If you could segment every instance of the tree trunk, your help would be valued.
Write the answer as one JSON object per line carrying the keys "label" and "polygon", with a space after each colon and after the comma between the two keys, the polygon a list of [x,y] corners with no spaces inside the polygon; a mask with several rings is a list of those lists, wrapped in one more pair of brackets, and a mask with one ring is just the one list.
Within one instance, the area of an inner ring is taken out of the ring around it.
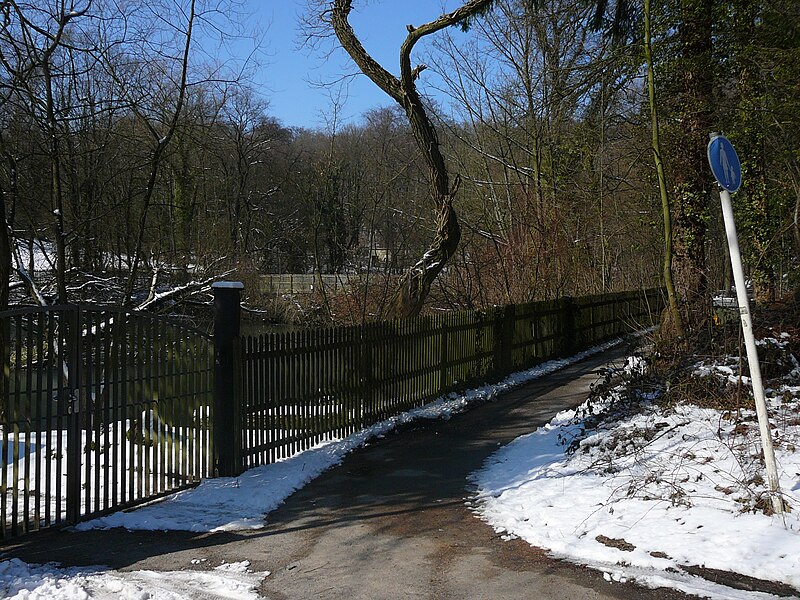
{"label": "tree trunk", "polygon": [[647,68],[647,79],[651,121],[652,147],[657,173],[662,210],[664,249],[663,276],[668,298],[667,317],[664,324],[669,323],[668,331],[663,331],[661,335],[672,335],[682,338],[685,334],[678,305],[672,271],[673,242],[671,209],[660,145],[658,111],[655,94],[655,78],[652,54],[652,38],[650,0],[644,0],[644,49]]}
{"label": "tree trunk", "polygon": [[775,300],[776,277],[771,246],[778,237],[780,218],[770,208],[770,193],[767,175],[768,168],[766,142],[769,125],[765,118],[767,111],[764,105],[765,89],[757,62],[758,58],[752,51],[752,41],[755,37],[759,3],[753,0],[739,3],[734,13],[736,50],[739,75],[737,84],[738,98],[736,135],[732,136],[741,162],[742,174],[742,189],[736,197],[735,208],[743,244],[744,262],[749,269],[756,304],[768,304]]}
{"label": "tree trunk", "polygon": [[9,297],[9,290],[12,267],[11,250],[11,243],[8,224],[6,218],[5,191],[0,190],[0,310],[4,310],[8,307]]}
{"label": "tree trunk", "polygon": [[61,176],[61,156],[59,135],[60,135],[56,114],[53,86],[48,57],[42,66],[45,84],[48,133],[50,138],[48,147],[51,173],[51,201],[53,234],[56,253],[56,285],[58,298],[57,303],[65,304],[69,301],[66,288],[66,239],[62,181]]}
{"label": "tree trunk", "polygon": [[710,315],[710,301],[706,268],[705,246],[710,196],[706,150],[711,121],[712,66],[711,51],[712,2],[708,0],[682,0],[680,8],[681,12],[680,38],[682,49],[681,58],[682,74],[678,131],[676,136],[672,166],[674,185],[674,243],[673,271],[682,319],[685,326],[689,344],[698,343],[707,327]]}
{"label": "tree trunk", "polygon": [[150,161],[150,170],[147,184],[144,193],[143,204],[140,215],[134,250],[131,259],[130,270],[124,291],[124,304],[130,304],[135,288],[138,268],[141,261],[148,217],[148,211],[154,194],[163,156],[177,129],[178,123],[182,115],[186,97],[189,68],[189,55],[191,46],[196,13],[196,0],[191,0],[187,19],[183,50],[181,61],[181,72],[177,100],[165,131],[162,136],[149,121],[134,108],[134,112],[142,119],[156,141]]}
{"label": "tree trunk", "polygon": [[432,285],[443,266],[445,261],[452,257],[456,250],[460,239],[461,232],[456,213],[450,201],[441,206],[437,218],[436,235],[430,247],[421,260],[404,274],[398,288],[390,300],[389,305],[389,312],[392,316],[401,317],[411,317],[419,314]]}
{"label": "tree trunk", "polygon": [[362,72],[404,109],[417,144],[429,170],[429,185],[437,216],[435,238],[421,259],[402,277],[399,288],[390,301],[387,316],[411,317],[419,314],[433,282],[457,249],[461,232],[456,213],[452,205],[453,199],[458,187],[458,178],[451,190],[448,170],[440,148],[437,133],[427,114],[414,82],[425,67],[421,65],[412,69],[411,52],[415,44],[423,37],[464,21],[487,9],[493,0],[472,0],[454,11],[443,15],[436,20],[418,27],[407,26],[408,34],[400,49],[400,78],[396,77],[387,71],[368,54],[347,21],[353,4],[351,0],[335,0],[332,7],[331,24],[339,41]]}

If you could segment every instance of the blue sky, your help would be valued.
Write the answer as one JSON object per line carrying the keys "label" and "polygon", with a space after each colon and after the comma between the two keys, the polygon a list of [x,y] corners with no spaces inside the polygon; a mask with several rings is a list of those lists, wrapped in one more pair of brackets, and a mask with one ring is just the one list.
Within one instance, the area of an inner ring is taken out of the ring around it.
{"label": "blue sky", "polygon": [[[261,27],[268,27],[266,34],[267,65],[256,80],[270,103],[269,114],[279,119],[284,125],[314,128],[326,128],[326,116],[331,114],[331,91],[315,87],[310,81],[332,81],[354,68],[341,49],[326,58],[319,53],[309,56],[309,50],[297,50],[299,21],[298,16],[304,9],[306,0],[247,0],[250,8]],[[400,45],[407,34],[406,24],[418,25],[441,15],[442,0],[369,0],[355,3],[351,23],[365,46],[382,65],[396,74]],[[389,105],[393,102],[362,75],[350,82],[347,100],[339,114],[344,122],[356,122],[366,110]],[[460,3],[448,0],[444,6],[451,10]]]}

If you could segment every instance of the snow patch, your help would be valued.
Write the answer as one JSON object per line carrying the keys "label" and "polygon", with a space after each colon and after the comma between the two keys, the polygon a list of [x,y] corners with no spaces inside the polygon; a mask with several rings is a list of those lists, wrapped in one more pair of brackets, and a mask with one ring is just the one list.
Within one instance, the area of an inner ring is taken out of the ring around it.
{"label": "snow patch", "polygon": [[247,561],[222,566],[210,571],[199,571],[195,570],[170,572],[142,571],[121,572],[98,567],[74,568],[60,568],[54,564],[40,565],[30,565],[16,558],[0,562],[0,594],[7,600],[226,600],[262,600],[257,592],[260,582],[270,573],[253,573],[242,567]]}
{"label": "snow patch", "polygon": [[780,433],[776,447],[781,487],[793,511],[782,516],[766,516],[761,509],[766,495],[754,414],[743,411],[740,420],[719,411],[683,405],[670,410],[655,407],[587,433],[580,415],[604,410],[603,403],[594,402],[557,415],[549,424],[517,439],[494,454],[471,478],[477,489],[473,510],[499,532],[520,538],[557,556],[599,568],[608,580],[634,579],[644,585],[664,585],[717,598],[771,597],[737,594],[681,572],[683,566],[700,566],[782,583],[800,590],[800,498],[795,494],[800,486],[800,423],[797,400],[783,406],[784,387],[770,400],[774,426]]}

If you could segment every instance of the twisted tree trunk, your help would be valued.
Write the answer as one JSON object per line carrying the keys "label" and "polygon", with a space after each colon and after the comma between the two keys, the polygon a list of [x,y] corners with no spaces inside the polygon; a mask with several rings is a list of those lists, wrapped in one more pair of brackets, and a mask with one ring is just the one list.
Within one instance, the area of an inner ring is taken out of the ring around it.
{"label": "twisted tree trunk", "polygon": [[446,163],[440,149],[437,133],[426,111],[415,84],[417,78],[426,66],[421,64],[412,68],[411,53],[416,43],[424,37],[448,27],[462,23],[487,9],[494,0],[472,0],[459,8],[419,27],[407,26],[408,34],[400,49],[400,78],[391,74],[369,55],[347,21],[352,8],[352,0],[335,0],[332,5],[331,24],[340,43],[363,73],[404,109],[417,144],[427,165],[431,197],[436,211],[436,230],[434,238],[424,255],[403,275],[398,289],[387,307],[388,316],[409,317],[419,315],[433,282],[457,249],[461,232],[453,201],[460,180],[457,176],[452,187]]}

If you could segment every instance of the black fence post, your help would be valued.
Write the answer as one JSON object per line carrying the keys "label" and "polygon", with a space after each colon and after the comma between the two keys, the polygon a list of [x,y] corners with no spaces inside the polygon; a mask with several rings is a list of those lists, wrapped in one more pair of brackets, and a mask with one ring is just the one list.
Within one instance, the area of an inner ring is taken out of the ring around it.
{"label": "black fence post", "polygon": [[504,307],[498,306],[494,307],[493,340],[493,361],[492,378],[497,380],[501,379],[504,373],[503,359],[504,315]]}
{"label": "black fence post", "polygon": [[217,282],[211,285],[214,296],[214,336],[215,358],[214,405],[212,425],[213,431],[214,475],[218,477],[229,477],[238,476],[242,471],[242,431],[240,398],[238,393],[240,374],[237,370],[241,314],[240,297],[243,284],[239,282]]}
{"label": "black fence post", "polygon": [[374,324],[362,324],[360,327],[359,361],[361,393],[361,427],[365,428],[372,425],[375,421],[373,363],[373,341],[376,329]]}
{"label": "black fence post", "polygon": [[446,317],[442,317],[440,333],[439,378],[439,395],[443,395],[451,388],[451,383],[448,377],[449,355],[449,337]]}
{"label": "black fence post", "polygon": [[578,307],[575,299],[570,296],[565,296],[563,299],[562,331],[563,339],[560,353],[562,357],[567,357],[572,356],[582,349],[582,345],[578,337],[577,323],[578,317]]}
{"label": "black fence post", "polygon": [[493,331],[494,331],[494,371],[493,376],[499,380],[511,373],[514,369],[513,354],[513,350],[516,325],[516,306],[512,304],[501,307],[496,307],[495,310]]}
{"label": "black fence post", "polygon": [[81,367],[83,362],[81,355],[81,312],[79,306],[70,306],[66,313],[66,333],[64,338],[66,355],[61,357],[66,366],[66,379],[62,379],[60,386],[61,406],[67,417],[67,432],[66,499],[66,519],[68,523],[75,524],[80,520],[81,492],[81,456],[83,452],[83,427],[84,409],[82,395]]}

